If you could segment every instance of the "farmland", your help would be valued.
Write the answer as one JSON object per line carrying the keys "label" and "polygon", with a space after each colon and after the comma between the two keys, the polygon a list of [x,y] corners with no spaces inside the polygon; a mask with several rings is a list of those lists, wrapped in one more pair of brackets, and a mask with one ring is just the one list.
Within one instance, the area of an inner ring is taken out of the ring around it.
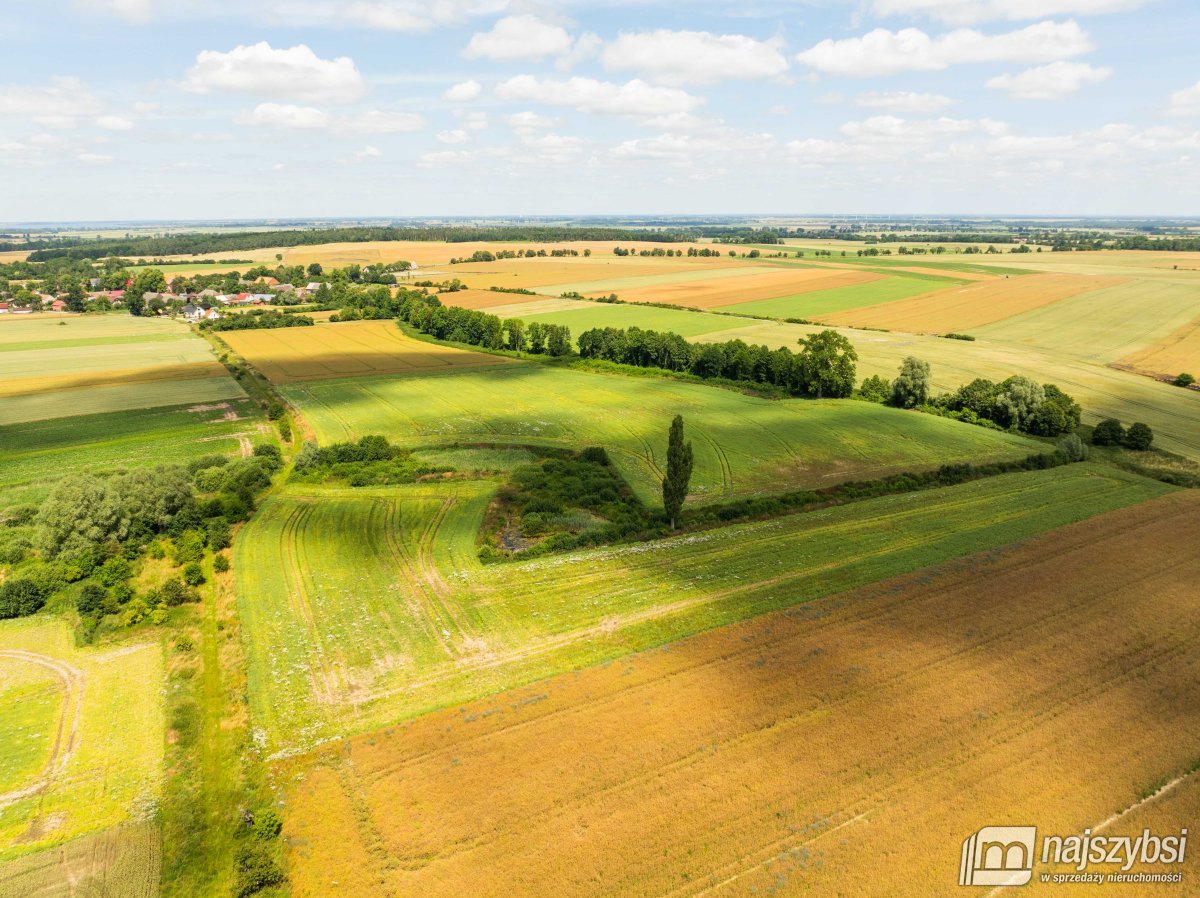
{"label": "farmland", "polygon": [[[767,893],[920,896],[953,892],[961,838],[985,821],[1008,819],[1014,807],[1050,832],[1075,833],[1134,803],[1150,784],[1195,762],[1195,742],[1178,737],[1200,727],[1200,645],[1194,585],[1200,570],[1189,536],[1200,523],[1200,502],[1194,494],[1174,494],[1003,548],[826,598],[604,665],[446,711],[289,762],[287,821],[295,896],[384,894],[725,895]],[[1186,803],[1161,821],[1176,832]]]}
{"label": "farmland", "polygon": [[439,371],[509,364],[511,360],[454,349],[406,337],[391,321],[358,321],[299,328],[226,332],[221,335],[222,340],[271,380],[280,383],[369,375]]}
{"label": "farmland", "polygon": [[[151,811],[159,790],[163,726],[160,689],[162,658],[157,644],[135,645],[109,651],[75,649],[70,628],[63,621],[37,620],[0,623],[0,655],[5,687],[0,694],[0,718],[20,725],[0,731],[0,776],[7,786],[0,798],[0,861],[143,817]],[[31,709],[25,705],[35,694],[41,697]],[[38,751],[30,751],[25,741],[38,743]]]}
{"label": "farmland", "polygon": [[270,499],[237,541],[238,597],[247,637],[251,707],[271,751],[292,752],[319,742],[605,660],[696,632],[1007,543],[1111,509],[1163,494],[1169,487],[1108,469],[1077,465],[1049,471],[997,477],[928,494],[906,494],[659,541],[484,567],[474,557],[473,542],[488,495],[486,482],[317,493],[298,486]]}
{"label": "farmland", "polygon": [[180,322],[120,315],[70,316],[57,315],[1,320],[0,329],[0,425],[101,412],[226,400],[245,396],[213,356],[208,345]]}
{"label": "farmland", "polygon": [[848,400],[808,401],[769,401],[726,390],[655,378],[640,379],[531,364],[513,365],[414,377],[363,378],[285,386],[283,392],[310,421],[321,441],[331,442],[379,432],[408,447],[462,442],[553,445],[579,449],[591,445],[605,446],[630,484],[645,502],[656,501],[665,457],[665,426],[676,412],[686,415],[693,434],[695,457],[692,493],[695,500],[710,500],[862,479],[957,461],[1022,457],[1038,445],[1018,436],[964,426],[952,421]]}

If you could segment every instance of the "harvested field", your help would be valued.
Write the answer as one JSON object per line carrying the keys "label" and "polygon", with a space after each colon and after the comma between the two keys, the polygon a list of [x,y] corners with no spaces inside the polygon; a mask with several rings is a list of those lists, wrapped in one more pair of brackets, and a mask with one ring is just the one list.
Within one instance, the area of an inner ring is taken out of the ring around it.
{"label": "harvested field", "polygon": [[513,364],[513,359],[456,349],[407,337],[391,319],[326,324],[314,327],[222,332],[219,337],[272,382],[282,383],[373,375],[438,371]]}
{"label": "harvested field", "polygon": [[997,546],[1171,490],[1163,484],[1085,463],[1042,472],[1002,476],[930,492],[894,496],[650,542],[484,566],[475,557],[474,540],[488,496],[484,483],[423,484],[385,489],[312,490],[294,487],[271,497],[237,538],[234,565],[248,649],[250,702],[263,744],[272,752],[299,752],[331,738],[379,726],[770,611]]}
{"label": "harvested field", "polygon": [[823,321],[844,326],[877,328],[918,333],[960,333],[1058,302],[1079,294],[1120,284],[1120,279],[1060,274],[1039,274],[1015,278],[996,279],[961,288],[950,288],[905,300],[821,316]]}
{"label": "harvested field", "polygon": [[[801,294],[808,292],[865,284],[882,279],[882,276],[868,272],[848,271],[833,271],[822,269],[777,269],[770,273],[748,274],[743,277],[729,277],[668,284],[619,291],[620,298],[627,302],[658,302],[703,309],[727,307],[737,312],[739,304]],[[606,292],[601,289],[596,295]]]}
{"label": "harvested field", "polygon": [[[665,896],[777,895],[930,896],[956,892],[961,842],[983,824],[1035,823],[1041,832],[1079,833],[1135,802],[1150,785],[1184,770],[1200,756],[1200,558],[1192,535],[1200,525],[1200,494],[1177,493],[1019,543],[794,608],[355,739],[280,765],[288,785],[285,824],[294,896],[446,895]],[[1195,802],[1162,803],[1153,819],[1177,833]],[[1137,818],[1113,824],[1113,833],[1141,832]]]}
{"label": "harvested field", "polygon": [[470,289],[466,290],[437,294],[443,305],[471,309],[491,310],[499,306],[508,306],[521,303],[540,301],[545,302],[554,302],[543,298],[503,292]]}
{"label": "harvested field", "polygon": [[[876,477],[955,462],[1012,459],[1042,448],[1030,440],[945,419],[851,400],[766,400],[708,386],[658,378],[634,378],[535,364],[511,364],[479,370],[462,369],[437,376],[337,380],[284,387],[284,395],[301,410],[323,444],[380,432],[401,445],[420,447],[450,443],[544,445],[581,449],[592,445],[605,447],[631,486],[647,504],[660,502],[667,427],[675,412],[685,415],[694,440],[695,468],[691,483],[692,501],[725,499]],[[719,320],[719,316],[654,309],[665,314]],[[622,306],[596,306],[621,311]]]}
{"label": "harvested field", "polygon": [[625,274],[594,281],[579,281],[546,285],[541,291],[554,295],[564,292],[587,294],[602,294],[616,291],[623,292],[668,285],[736,279],[749,275],[778,273],[780,269],[778,265],[765,265],[757,260],[734,260],[695,259],[691,260],[676,260],[668,269],[666,261],[655,271],[640,273],[632,269]]}
{"label": "harvested field", "polygon": [[60,846],[0,864],[0,898],[140,898],[158,898],[161,863],[161,836],[157,822],[118,826],[102,833],[77,839]]}
{"label": "harvested field", "polygon": [[[40,737],[47,747],[23,772],[0,797],[0,862],[128,821],[141,819],[158,796],[163,749],[162,656],[158,645],[138,645],[105,650],[75,649],[72,631],[65,621],[42,617],[0,623],[0,660],[5,672],[12,667],[33,668],[41,677],[52,676],[58,693],[52,716],[41,721]],[[0,760],[21,757],[20,739],[29,738],[28,726],[0,731]],[[7,719],[13,714],[12,702],[22,696],[0,691],[1,715]]]}
{"label": "harvested field", "polygon": [[1200,348],[1200,317],[1198,317],[1158,342],[1119,360],[1119,364],[1149,374],[1174,376],[1186,372],[1200,378]]}

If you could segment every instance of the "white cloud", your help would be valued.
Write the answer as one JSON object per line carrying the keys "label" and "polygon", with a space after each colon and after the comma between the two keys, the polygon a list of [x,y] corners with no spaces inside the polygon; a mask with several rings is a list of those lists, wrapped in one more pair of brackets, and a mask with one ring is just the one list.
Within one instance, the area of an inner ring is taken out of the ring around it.
{"label": "white cloud", "polygon": [[441,143],[449,145],[460,144],[469,142],[471,138],[469,132],[463,129],[453,129],[439,132],[436,139]]}
{"label": "white cloud", "polygon": [[650,32],[620,34],[603,52],[603,63],[607,69],[632,69],[649,75],[661,83],[675,85],[690,83],[710,84],[729,79],[764,79],[780,77],[788,70],[788,62],[782,54],[782,40],[759,41],[743,35],[716,35],[706,32],[660,30]]}
{"label": "white cloud", "polygon": [[295,99],[317,104],[353,102],[363,96],[367,88],[352,59],[345,57],[329,60],[322,59],[303,43],[289,49],[273,49],[267,41],[250,46],[239,46],[230,52],[202,51],[188,73],[184,88],[196,93],[226,92],[251,94],[282,99]]}
{"label": "white cloud", "polygon": [[458,164],[468,162],[474,159],[475,154],[468,151],[445,150],[427,153],[421,156],[418,164],[422,167],[429,167],[444,164]]}
{"label": "white cloud", "polygon": [[896,112],[919,113],[929,113],[941,111],[955,104],[955,100],[945,96],[935,94],[906,91],[893,91],[889,92],[869,92],[858,95],[854,101],[859,107],[885,109]]}
{"label": "white cloud", "polygon": [[778,140],[770,133],[748,134],[730,128],[722,127],[695,134],[664,133],[654,137],[633,139],[620,144],[611,151],[614,159],[660,161],[682,166],[714,165],[720,157],[732,155],[742,162],[749,157],[766,155],[778,146]]}
{"label": "white cloud", "polygon": [[495,93],[502,100],[533,101],[552,106],[573,108],[581,112],[606,114],[630,117],[650,117],[691,111],[704,104],[704,99],[674,88],[656,87],[638,79],[621,84],[580,77],[563,80],[540,79],[529,75],[521,75],[497,85]]}
{"label": "white cloud", "polygon": [[345,5],[338,13],[346,20],[375,29],[414,32],[426,31],[436,27],[458,24],[475,17],[505,12],[509,5],[508,0],[358,0]]}
{"label": "white cloud", "polygon": [[1086,53],[1094,48],[1087,34],[1074,21],[1060,22],[1044,21],[1016,31],[989,36],[972,29],[959,29],[934,38],[917,28],[908,28],[895,32],[884,29],[876,29],[861,37],[835,41],[829,38],[796,56],[797,60],[827,74],[863,77],[893,74],[908,71],[939,71],[955,64],[997,62],[1045,63]]}
{"label": "white cloud", "polygon": [[1056,62],[1045,66],[1031,68],[1015,74],[1007,73],[994,77],[987,81],[988,88],[1006,90],[1011,97],[1019,99],[1048,100],[1062,99],[1076,92],[1086,85],[1095,84],[1107,79],[1112,73],[1112,68],[1094,67],[1085,63]]}
{"label": "white cloud", "polygon": [[924,15],[930,18],[954,24],[971,24],[994,20],[1007,20],[1014,21],[1060,15],[1084,15],[1119,12],[1136,9],[1145,4],[1148,0],[874,0],[873,9],[877,15]]}
{"label": "white cloud", "polygon": [[77,160],[83,163],[91,165],[104,165],[112,163],[114,161],[112,156],[92,153],[81,153],[76,156]]}
{"label": "white cloud", "polygon": [[288,104],[264,103],[258,106],[248,115],[239,116],[237,120],[238,124],[253,125],[286,130],[321,130],[329,127],[333,117],[328,113],[316,108]]}
{"label": "white cloud", "polygon": [[359,114],[340,117],[335,123],[335,129],[346,133],[367,134],[410,133],[422,130],[426,125],[426,119],[417,113],[391,112],[377,110],[371,110]]}
{"label": "white cloud", "polygon": [[383,152],[373,145],[368,145],[361,150],[355,153],[354,159],[359,162],[364,161],[368,159],[379,158],[383,156]]}
{"label": "white cloud", "polygon": [[126,131],[131,130],[134,126],[132,121],[123,117],[114,115],[104,115],[96,119],[96,125],[102,129],[114,131]]}
{"label": "white cloud", "polygon": [[507,116],[505,121],[513,131],[519,134],[533,133],[553,127],[554,122],[551,118],[529,111],[525,111]]}
{"label": "white cloud", "polygon": [[152,0],[83,0],[83,8],[115,15],[127,21],[135,23],[142,23],[149,20],[153,11]]}
{"label": "white cloud", "polygon": [[78,123],[78,119],[99,114],[104,104],[91,92],[90,86],[77,77],[55,77],[46,85],[0,85],[0,115],[28,117],[47,127],[64,128]]}
{"label": "white cloud", "polygon": [[[522,146],[533,154],[537,161],[561,162],[573,159],[584,149],[585,143],[581,138],[549,133],[548,134],[528,135],[522,138]],[[522,158],[528,161],[528,155]]]}
{"label": "white cloud", "polygon": [[544,21],[532,15],[516,15],[497,20],[491,31],[475,33],[462,53],[467,58],[509,62],[519,60],[537,60],[569,53],[573,46],[572,36],[562,27]]}
{"label": "white cloud", "polygon": [[1171,96],[1167,110],[1170,115],[1179,116],[1193,116],[1200,115],[1200,81],[1191,87],[1176,91]]}
{"label": "white cloud", "polygon": [[478,111],[472,111],[456,110],[455,115],[462,124],[462,126],[470,130],[483,130],[487,128],[489,124],[488,116],[486,112]]}
{"label": "white cloud", "polygon": [[443,99],[449,102],[470,102],[480,97],[482,93],[482,85],[474,79],[455,84],[444,92]]}

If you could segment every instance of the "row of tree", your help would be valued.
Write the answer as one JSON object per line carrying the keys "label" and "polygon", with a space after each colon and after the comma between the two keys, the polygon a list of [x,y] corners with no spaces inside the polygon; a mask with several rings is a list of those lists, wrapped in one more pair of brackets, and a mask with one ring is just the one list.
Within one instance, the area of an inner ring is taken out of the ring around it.
{"label": "row of tree", "polygon": [[565,356],[572,352],[571,333],[567,326],[533,322],[527,325],[519,319],[502,320],[497,316],[477,310],[443,306],[436,297],[406,291],[395,316],[420,331],[438,339],[478,346],[489,349],[504,349],[556,356]]}
{"label": "row of tree", "polygon": [[582,358],[689,373],[701,378],[752,382],[779,387],[795,395],[837,398],[851,396],[855,385],[857,353],[846,338],[834,330],[827,330],[799,340],[799,352],[784,348],[772,349],[738,340],[709,344],[694,344],[675,333],[634,328],[597,328],[582,333],[579,338],[579,353]]}

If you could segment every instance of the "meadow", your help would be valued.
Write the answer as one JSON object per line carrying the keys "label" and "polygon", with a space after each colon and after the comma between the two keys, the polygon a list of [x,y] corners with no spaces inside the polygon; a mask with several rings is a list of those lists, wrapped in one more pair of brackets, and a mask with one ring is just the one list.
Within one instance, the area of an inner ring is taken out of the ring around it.
{"label": "meadow", "polygon": [[[1077,833],[1135,802],[1149,785],[1193,763],[1195,743],[1178,737],[1200,727],[1200,623],[1193,612],[1200,561],[1188,542],[1200,519],[1197,495],[1175,494],[1002,548],[848,592],[436,714],[285,762],[290,860],[296,897],[340,894],[663,896],[798,894],[921,896],[954,892],[962,838],[988,820],[1008,820],[1014,807],[1049,832]],[[1160,551],[1180,561],[1163,566]]]}
{"label": "meadow", "polygon": [[954,462],[1011,459],[1041,449],[1041,445],[1015,435],[982,429],[943,419],[850,400],[766,400],[708,386],[652,377],[638,378],[529,363],[412,377],[366,378],[285,385],[281,392],[299,409],[323,443],[336,442],[378,432],[405,446],[435,446],[449,443],[530,444],[578,448],[604,446],[642,501],[658,505],[668,427],[675,413],[684,415],[696,457],[691,489],[693,501],[731,498],[882,476]]}
{"label": "meadow", "polygon": [[328,740],[610,659],[718,626],[991,548],[1169,491],[1168,486],[1097,466],[1075,465],[1047,471],[998,477],[932,492],[900,495],[644,543],[483,567],[474,554],[474,538],[490,493],[485,481],[335,492],[292,487],[268,499],[234,547],[239,606],[246,635],[251,710],[263,742],[272,753],[293,754]]}
{"label": "meadow", "polygon": [[836,287],[758,301],[740,302],[735,305],[722,307],[723,311],[779,318],[814,318],[818,316],[890,302],[928,293],[937,287],[926,278],[892,276],[854,285]]}
{"label": "meadow", "polygon": [[[3,667],[5,688],[0,694],[0,719],[14,721],[14,714],[24,718],[20,727],[0,729],[0,778],[6,789],[0,796],[0,862],[128,822],[149,819],[160,789],[164,725],[160,686],[163,667],[161,648],[155,643],[108,649],[77,649],[70,626],[63,620],[37,617],[0,623],[0,663]],[[44,696],[36,709],[19,708],[35,685]],[[37,742],[37,752],[30,752],[28,742]]]}
{"label": "meadow", "polygon": [[0,425],[77,415],[242,398],[245,394],[213,356],[209,346],[181,322],[116,314],[80,316],[50,315],[0,319]]}
{"label": "meadow", "polygon": [[268,440],[266,421],[258,407],[246,398],[216,403],[145,409],[0,425],[0,442],[6,450],[0,478],[0,508],[42,499],[53,483],[68,473],[86,472],[100,475],[117,470],[168,463],[184,463],[208,454],[231,454],[248,452],[252,443]]}
{"label": "meadow", "polygon": [[323,324],[319,326],[263,330],[221,332],[220,339],[276,384],[333,378],[402,373],[431,372],[512,364],[511,359],[460,350],[407,337],[393,321],[375,320]]}

